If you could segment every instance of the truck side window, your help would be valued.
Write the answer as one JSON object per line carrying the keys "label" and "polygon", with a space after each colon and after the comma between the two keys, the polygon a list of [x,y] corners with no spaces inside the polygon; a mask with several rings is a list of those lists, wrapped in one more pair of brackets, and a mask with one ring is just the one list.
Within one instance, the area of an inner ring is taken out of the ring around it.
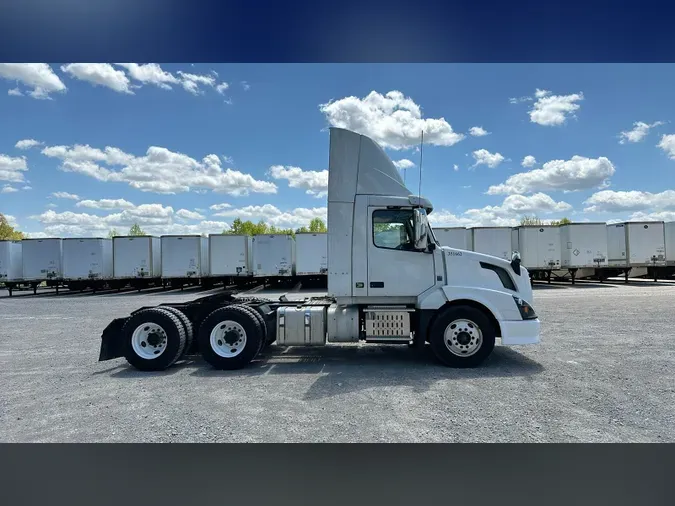
{"label": "truck side window", "polygon": [[413,230],[413,214],[412,210],[377,210],[373,212],[373,241],[375,246],[379,248],[414,251]]}

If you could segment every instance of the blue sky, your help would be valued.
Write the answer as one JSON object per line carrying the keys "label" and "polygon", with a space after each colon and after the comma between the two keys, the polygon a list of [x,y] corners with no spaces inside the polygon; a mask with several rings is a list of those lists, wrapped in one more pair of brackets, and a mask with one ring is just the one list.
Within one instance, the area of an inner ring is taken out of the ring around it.
{"label": "blue sky", "polygon": [[325,217],[328,145],[327,125],[343,126],[368,135],[384,145],[392,159],[408,167],[405,180],[417,191],[419,131],[425,130],[422,193],[434,202],[433,223],[437,226],[513,225],[524,214],[550,219],[567,216],[577,221],[611,221],[635,219],[675,220],[675,122],[675,102],[672,98],[675,65],[473,64],[273,65],[207,64],[0,64],[0,211],[10,216],[20,229],[35,236],[105,235],[112,227],[124,232],[135,221],[152,233],[218,233],[237,216],[296,228],[316,216]]}

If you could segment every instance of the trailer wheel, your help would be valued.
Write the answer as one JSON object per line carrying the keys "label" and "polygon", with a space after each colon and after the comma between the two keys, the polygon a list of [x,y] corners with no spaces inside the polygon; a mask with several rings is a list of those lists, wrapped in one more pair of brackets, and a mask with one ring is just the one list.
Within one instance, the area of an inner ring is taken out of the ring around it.
{"label": "trailer wheel", "polygon": [[253,360],[260,350],[264,335],[259,320],[245,308],[235,305],[216,309],[204,319],[200,327],[198,337],[198,344],[200,352],[206,361],[216,369],[227,370],[241,369]]}
{"label": "trailer wheel", "polygon": [[169,306],[160,306],[160,308],[170,312],[179,318],[182,324],[186,334],[186,343],[182,355],[183,357],[191,351],[194,340],[194,335],[193,326],[188,317],[180,310],[176,308]]}
{"label": "trailer wheel", "polygon": [[180,320],[177,316],[162,308],[156,307],[141,310],[129,318],[122,330],[124,342],[124,356],[131,365],[140,370],[147,371],[156,371],[163,370],[174,364],[183,352],[186,342],[186,333]]}
{"label": "trailer wheel", "polygon": [[435,320],[430,331],[430,342],[432,350],[439,361],[450,367],[474,367],[481,364],[493,351],[495,343],[495,329],[486,315],[480,310],[470,306],[455,306],[444,310]]}

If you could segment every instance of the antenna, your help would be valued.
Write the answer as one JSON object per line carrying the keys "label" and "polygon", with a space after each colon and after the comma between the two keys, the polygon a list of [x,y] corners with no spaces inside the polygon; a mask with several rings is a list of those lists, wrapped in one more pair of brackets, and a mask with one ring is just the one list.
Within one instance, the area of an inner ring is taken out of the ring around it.
{"label": "antenna", "polygon": [[421,136],[420,149],[420,153],[419,174],[418,201],[418,205],[420,201],[421,203],[421,192],[422,176],[422,172],[423,150],[423,146],[424,130],[422,130]]}

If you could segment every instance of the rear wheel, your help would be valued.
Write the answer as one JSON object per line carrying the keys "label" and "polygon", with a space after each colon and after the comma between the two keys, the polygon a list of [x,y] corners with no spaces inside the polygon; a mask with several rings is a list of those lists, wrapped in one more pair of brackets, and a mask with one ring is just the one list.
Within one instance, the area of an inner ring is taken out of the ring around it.
{"label": "rear wheel", "polygon": [[432,350],[439,361],[448,366],[455,367],[474,367],[480,365],[493,351],[495,343],[495,328],[485,313],[480,310],[470,306],[455,306],[444,310],[436,319],[432,325],[430,336],[430,342]]}
{"label": "rear wheel", "polygon": [[194,335],[193,326],[191,322],[187,316],[180,310],[176,308],[169,306],[161,306],[161,309],[168,311],[178,317],[182,324],[186,334],[186,343],[182,355],[183,356],[191,352],[193,345]]}
{"label": "rear wheel", "polygon": [[248,306],[240,305],[236,306],[245,310],[254,318],[259,322],[261,328],[262,334],[262,338],[260,341],[260,348],[257,353],[259,353],[265,348],[268,343],[268,331],[266,323],[264,319],[260,313],[254,309]]}
{"label": "rear wheel", "polygon": [[200,352],[206,361],[216,369],[230,370],[243,368],[253,360],[259,352],[264,341],[264,334],[260,322],[249,308],[237,305],[233,305],[214,310],[201,324],[198,336],[198,344]]}
{"label": "rear wheel", "polygon": [[174,364],[184,350],[186,343],[186,332],[180,319],[174,314],[161,308],[150,308],[142,310],[130,317],[122,329],[122,333],[125,344],[124,349],[124,355],[127,361],[135,368],[145,371],[156,371],[163,370]]}

